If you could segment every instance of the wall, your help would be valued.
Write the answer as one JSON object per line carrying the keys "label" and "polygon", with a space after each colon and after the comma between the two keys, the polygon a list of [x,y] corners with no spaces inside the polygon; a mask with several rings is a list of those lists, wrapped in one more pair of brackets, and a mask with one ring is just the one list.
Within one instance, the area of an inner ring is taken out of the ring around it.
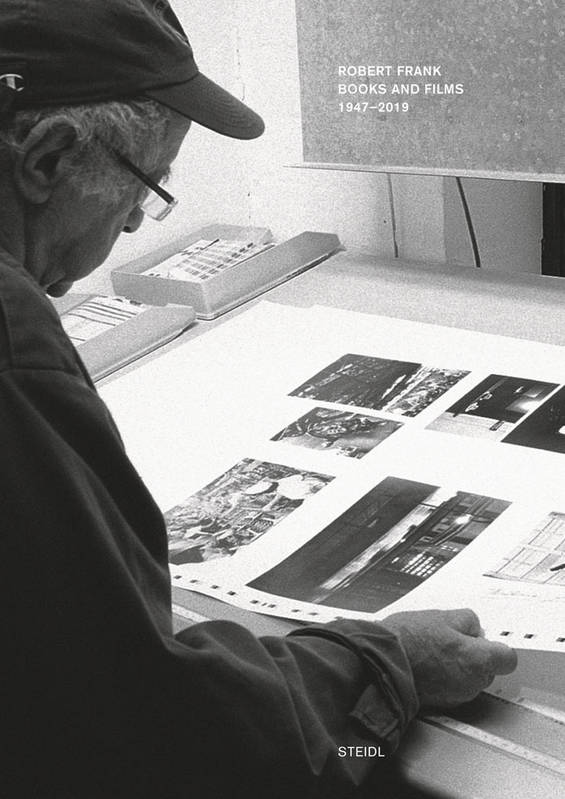
{"label": "wall", "polygon": [[[345,246],[387,257],[393,257],[392,224],[386,175],[371,173],[297,169],[290,166],[302,161],[296,23],[293,0],[216,0],[212,7],[209,0],[173,0],[174,6],[190,37],[200,69],[258,110],[265,118],[267,129],[262,139],[250,142],[231,141],[194,125],[175,164],[169,189],[181,200],[178,209],[161,225],[148,219],[135,236],[123,235],[102,272],[76,285],[79,290],[108,289],[103,272],[150,250],[166,240],[212,221],[269,226],[277,237],[286,238],[306,229],[337,232]],[[451,205],[453,200],[441,177],[397,175],[392,177],[399,253],[404,260],[444,262],[447,253],[459,263],[468,262],[468,246],[457,224],[457,202],[453,214],[447,213],[445,201]],[[522,214],[530,214],[531,208],[520,203],[515,217],[498,222],[496,202],[491,223],[496,226],[502,239],[514,240],[515,233],[524,229]],[[454,225],[458,235],[445,234],[445,223]],[[522,269],[538,267],[530,262],[517,265]],[[508,259],[508,268],[517,268],[514,259]],[[519,194],[521,183],[512,189]]]}
{"label": "wall", "polygon": [[[464,179],[462,183],[473,221],[481,258],[487,268],[525,272],[540,272],[542,227],[542,184],[523,182],[491,180]],[[455,265],[473,265],[473,259],[469,236],[455,182],[452,178],[444,178],[444,208],[446,260]]]}

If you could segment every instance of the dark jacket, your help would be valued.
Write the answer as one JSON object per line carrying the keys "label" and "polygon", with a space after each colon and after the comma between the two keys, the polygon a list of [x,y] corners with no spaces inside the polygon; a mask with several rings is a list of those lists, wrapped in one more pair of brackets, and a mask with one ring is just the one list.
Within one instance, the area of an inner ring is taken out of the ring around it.
{"label": "dark jacket", "polygon": [[257,638],[238,625],[223,620],[195,625],[176,637],[172,636],[166,534],[162,516],[125,453],[119,434],[62,328],[50,301],[16,262],[4,253],[0,259],[0,436],[1,576],[2,606],[0,796],[74,799],[271,797],[345,797],[373,766],[371,759],[339,757],[338,747],[379,742],[390,752],[418,708],[411,670],[398,639],[378,624],[346,621],[316,628],[304,628],[286,638]]}

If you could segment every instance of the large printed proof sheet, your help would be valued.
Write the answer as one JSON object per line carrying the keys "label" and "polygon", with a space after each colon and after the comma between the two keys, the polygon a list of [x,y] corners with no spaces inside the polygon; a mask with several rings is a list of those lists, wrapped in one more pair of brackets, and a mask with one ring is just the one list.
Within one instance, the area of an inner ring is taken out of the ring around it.
{"label": "large printed proof sheet", "polygon": [[525,341],[320,307],[301,309],[264,303],[104,387],[102,393],[121,429],[128,452],[168,520],[172,583],[254,611],[305,621],[325,621],[341,617],[380,618],[401,609],[473,607],[480,615],[487,637],[518,647],[565,651],[565,362],[561,348]]}

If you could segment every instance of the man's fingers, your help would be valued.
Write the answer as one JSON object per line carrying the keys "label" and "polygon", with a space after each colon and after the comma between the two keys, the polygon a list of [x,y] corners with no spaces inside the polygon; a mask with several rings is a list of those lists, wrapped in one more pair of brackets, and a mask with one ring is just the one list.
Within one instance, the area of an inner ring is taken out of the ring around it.
{"label": "man's fingers", "polygon": [[476,654],[481,656],[485,665],[485,671],[493,676],[498,675],[508,674],[514,671],[517,665],[517,654],[515,650],[502,643],[492,642],[485,639],[479,638],[471,644]]}
{"label": "man's fingers", "polygon": [[504,644],[495,642],[485,642],[488,643],[492,654],[493,670],[496,674],[508,674],[512,672],[516,669],[518,660],[516,651],[510,647]]}
{"label": "man's fingers", "polygon": [[479,618],[473,610],[466,608],[445,611],[447,623],[457,631],[470,636],[477,637],[482,634],[482,630]]}
{"label": "man's fingers", "polygon": [[461,633],[478,639],[473,645],[483,648],[489,659],[491,673],[495,675],[500,674],[508,674],[514,671],[517,665],[517,653],[510,647],[501,643],[488,641],[482,637],[484,633],[477,614],[469,608],[449,611],[449,624]]}

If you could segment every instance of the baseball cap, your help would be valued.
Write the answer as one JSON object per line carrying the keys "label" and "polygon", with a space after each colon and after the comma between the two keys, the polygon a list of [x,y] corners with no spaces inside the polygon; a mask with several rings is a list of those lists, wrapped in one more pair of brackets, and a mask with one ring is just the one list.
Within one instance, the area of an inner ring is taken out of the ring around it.
{"label": "baseball cap", "polygon": [[199,124],[226,136],[250,140],[262,134],[265,126],[260,116],[238,99],[199,71],[186,34],[167,0],[0,0],[0,107],[5,111],[60,105],[89,103],[143,96],[157,101]]}

